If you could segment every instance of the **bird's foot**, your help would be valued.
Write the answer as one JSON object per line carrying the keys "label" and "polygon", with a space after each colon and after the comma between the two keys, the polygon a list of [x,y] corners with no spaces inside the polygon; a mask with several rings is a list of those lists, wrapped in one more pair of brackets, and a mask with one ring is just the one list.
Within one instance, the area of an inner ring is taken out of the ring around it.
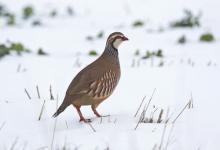
{"label": "bird's foot", "polygon": [[95,115],[100,118],[101,117],[109,117],[111,115]]}
{"label": "bird's foot", "polygon": [[109,117],[111,115],[101,115],[96,111],[94,111],[94,113],[97,117],[101,118],[99,117]]}
{"label": "bird's foot", "polygon": [[79,122],[89,123],[92,122],[91,119],[80,118]]}

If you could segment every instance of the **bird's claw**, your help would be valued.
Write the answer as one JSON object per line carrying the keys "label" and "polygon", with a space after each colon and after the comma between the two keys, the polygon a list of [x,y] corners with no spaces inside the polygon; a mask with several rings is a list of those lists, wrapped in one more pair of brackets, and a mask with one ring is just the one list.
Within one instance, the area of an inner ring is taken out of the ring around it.
{"label": "bird's claw", "polygon": [[88,123],[92,122],[91,119],[88,119],[82,118],[78,121],[81,122]]}
{"label": "bird's claw", "polygon": [[111,115],[99,115],[101,116],[97,116],[100,117],[109,117]]}

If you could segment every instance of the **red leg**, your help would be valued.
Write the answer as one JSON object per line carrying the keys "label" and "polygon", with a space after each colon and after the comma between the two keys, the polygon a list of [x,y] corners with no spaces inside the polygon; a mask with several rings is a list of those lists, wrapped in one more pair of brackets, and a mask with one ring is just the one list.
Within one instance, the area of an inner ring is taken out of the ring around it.
{"label": "red leg", "polygon": [[76,106],[74,105],[79,115],[80,119],[79,121],[81,122],[82,121],[86,123],[87,122],[91,122],[91,120],[89,119],[85,119],[82,114],[80,108],[82,106]]}
{"label": "red leg", "polygon": [[96,107],[93,105],[91,106],[92,110],[97,117],[103,117],[96,111]]}

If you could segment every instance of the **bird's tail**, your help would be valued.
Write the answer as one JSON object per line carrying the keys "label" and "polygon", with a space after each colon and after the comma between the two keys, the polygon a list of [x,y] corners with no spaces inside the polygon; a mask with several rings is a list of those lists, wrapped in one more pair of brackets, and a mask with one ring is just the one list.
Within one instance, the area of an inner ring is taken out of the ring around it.
{"label": "bird's tail", "polygon": [[53,117],[55,118],[56,117],[65,110],[68,105],[64,102],[63,102],[54,114]]}

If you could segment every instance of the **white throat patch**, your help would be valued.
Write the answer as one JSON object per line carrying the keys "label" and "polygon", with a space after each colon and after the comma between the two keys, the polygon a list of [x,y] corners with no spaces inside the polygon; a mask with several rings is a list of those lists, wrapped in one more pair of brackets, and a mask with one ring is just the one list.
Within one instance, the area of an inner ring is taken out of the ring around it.
{"label": "white throat patch", "polygon": [[113,44],[114,48],[118,49],[119,45],[123,42],[121,39],[116,39]]}

